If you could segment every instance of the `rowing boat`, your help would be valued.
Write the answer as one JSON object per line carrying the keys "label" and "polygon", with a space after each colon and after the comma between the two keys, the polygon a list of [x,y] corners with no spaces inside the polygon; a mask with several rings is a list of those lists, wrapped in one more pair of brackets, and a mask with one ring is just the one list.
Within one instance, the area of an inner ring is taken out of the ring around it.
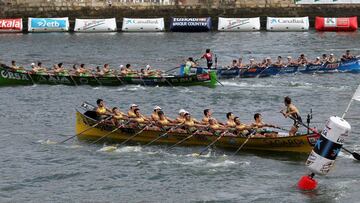
{"label": "rowing boat", "polygon": [[[355,58],[350,60],[335,62],[337,63],[327,63],[319,65],[314,65],[310,64],[306,65],[295,65],[280,67],[276,66],[262,67],[257,67],[249,68],[247,67],[239,69],[240,68],[220,68],[216,69],[217,71],[217,76],[220,78],[233,78],[237,77],[246,78],[263,77],[267,77],[277,75],[289,74],[300,73],[308,74],[317,73],[360,73],[360,58]],[[208,68],[198,67],[197,66],[196,71],[198,73],[206,72]]]}
{"label": "rowing boat", "polygon": [[[285,152],[310,153],[315,143],[319,136],[315,134],[305,134],[291,137],[265,138],[255,137],[249,139],[247,143],[243,146],[242,150],[272,151]],[[90,127],[100,121],[87,117],[88,114],[81,110],[76,110],[76,132],[79,140],[97,140],[115,129],[115,127],[107,124],[100,124],[93,128]],[[217,147],[232,150],[236,150],[246,141],[247,137],[237,137],[224,135],[215,145]],[[120,143],[139,131],[139,129],[125,128],[120,128],[106,137],[106,140],[116,143]],[[207,146],[219,136],[211,135],[202,135],[195,135],[181,144],[183,146]],[[132,139],[132,143],[148,143],[165,133],[165,131],[145,130]],[[185,133],[172,132],[155,142],[155,144],[174,144],[190,135],[191,134]]]}
{"label": "rowing boat", "polygon": [[212,87],[216,87],[217,79],[216,72],[212,71],[208,73],[193,74],[184,76],[176,75],[152,76],[147,77],[134,75],[135,76],[123,76],[111,75],[105,76],[85,75],[81,76],[66,74],[35,73],[21,70],[17,71],[11,69],[3,65],[4,66],[0,66],[0,86],[30,85],[37,84],[60,85],[70,85],[75,86],[80,85],[103,86],[116,86],[129,84],[149,86],[185,86],[202,85]]}

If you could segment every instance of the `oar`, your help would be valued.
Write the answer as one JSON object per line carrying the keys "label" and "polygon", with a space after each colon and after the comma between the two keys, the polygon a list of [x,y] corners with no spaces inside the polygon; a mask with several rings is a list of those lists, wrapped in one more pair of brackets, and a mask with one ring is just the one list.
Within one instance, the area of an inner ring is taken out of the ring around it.
{"label": "oar", "polygon": [[120,125],[116,128],[110,132],[101,137],[90,144],[94,144],[105,138],[119,129],[123,127],[129,123],[131,121],[129,121],[124,124]]}
{"label": "oar", "polygon": [[215,79],[221,86],[225,86],[216,78]]}
{"label": "oar", "polygon": [[180,67],[176,67],[171,69],[170,69],[164,72],[165,73],[166,73],[179,68]]}
{"label": "oar", "polygon": [[195,132],[183,139],[167,148],[167,150],[170,150],[176,146],[184,142],[194,136],[198,131],[197,129]]}
{"label": "oar", "polygon": [[228,131],[229,130],[225,131],[216,139],[207,146],[202,150],[201,149],[200,153],[196,154],[199,156],[201,155],[206,151],[218,141],[228,132]]}
{"label": "oar", "polygon": [[119,146],[123,145],[129,141],[133,138],[137,136],[137,135],[141,133],[151,125],[150,123],[149,125],[147,125],[142,129],[141,130],[130,137],[128,138],[124,141],[119,144]]}
{"label": "oar", "polygon": [[[319,133],[315,130],[311,128],[305,124],[301,121],[291,116],[287,116],[291,119],[295,121],[296,121],[302,125],[306,128],[318,135],[320,135],[320,133]],[[355,159],[360,160],[360,155],[358,153],[354,152],[352,152],[344,147],[341,148],[345,150],[343,151],[345,151],[351,154]]]}
{"label": "oar", "polygon": [[175,129],[181,126],[182,125],[179,125],[175,126],[171,128],[165,133],[161,135],[155,139],[148,143],[143,146],[147,146],[155,142],[168,134],[170,131]]}
{"label": "oar", "polygon": [[78,86],[76,82],[73,78],[73,76],[69,73],[70,78],[73,82],[75,85],[76,86]]}
{"label": "oar", "polygon": [[109,119],[113,117],[111,116],[107,118],[102,120],[95,124],[89,127],[81,132],[70,137],[60,142],[60,144],[64,143],[69,140],[74,138],[75,137],[84,133],[100,124]]}
{"label": "oar", "polygon": [[256,77],[257,78],[259,78],[263,72],[269,68],[271,66],[268,66],[264,68],[265,69],[261,71]]}
{"label": "oar", "polygon": [[26,71],[26,72],[33,84],[34,86],[35,84],[35,83],[32,77],[29,72],[30,71]]}
{"label": "oar", "polygon": [[255,131],[251,133],[244,142],[233,154],[234,157],[243,147],[248,141],[252,136],[253,135],[257,132],[254,130]]}

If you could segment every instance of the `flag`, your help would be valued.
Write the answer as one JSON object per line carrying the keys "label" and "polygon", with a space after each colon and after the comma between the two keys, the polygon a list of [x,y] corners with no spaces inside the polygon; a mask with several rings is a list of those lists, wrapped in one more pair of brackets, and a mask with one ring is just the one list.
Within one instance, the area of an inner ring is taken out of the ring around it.
{"label": "flag", "polygon": [[352,99],[355,100],[360,101],[360,85],[359,85],[354,94]]}

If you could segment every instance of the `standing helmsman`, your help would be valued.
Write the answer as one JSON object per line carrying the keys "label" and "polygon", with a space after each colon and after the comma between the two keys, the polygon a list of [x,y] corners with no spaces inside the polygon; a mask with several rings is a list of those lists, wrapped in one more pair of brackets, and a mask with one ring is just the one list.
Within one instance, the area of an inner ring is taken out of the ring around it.
{"label": "standing helmsman", "polygon": [[206,49],[206,50],[205,54],[200,58],[205,58],[207,62],[207,68],[209,69],[211,68],[213,64],[213,59],[212,61],[213,56],[210,50],[211,49]]}
{"label": "standing helmsman", "polygon": [[293,104],[292,103],[291,98],[287,96],[287,97],[284,98],[284,102],[286,109],[284,109],[280,112],[284,115],[285,118],[289,117],[293,119],[294,121],[294,123],[292,127],[289,132],[289,136],[294,136],[298,130],[298,129],[300,126],[300,124],[302,121],[298,108]]}

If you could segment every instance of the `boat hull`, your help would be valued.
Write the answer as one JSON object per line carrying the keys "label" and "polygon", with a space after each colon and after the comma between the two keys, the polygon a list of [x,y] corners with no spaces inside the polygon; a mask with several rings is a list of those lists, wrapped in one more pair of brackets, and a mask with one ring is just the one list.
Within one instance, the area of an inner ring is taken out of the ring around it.
{"label": "boat hull", "polygon": [[137,76],[133,77],[107,76],[109,77],[104,76],[100,77],[96,76],[80,76],[64,75],[42,74],[36,74],[25,72],[14,71],[4,67],[0,67],[0,86],[28,85],[38,84],[59,85],[67,85],[76,86],[80,85],[101,86],[116,86],[132,84],[136,85],[151,86],[185,86],[202,85],[206,86],[215,87],[217,82],[216,76],[215,72],[206,73],[202,74],[197,74],[186,76],[181,76],[169,75],[162,77],[141,77]]}
{"label": "boat hull", "polygon": [[[247,143],[243,146],[242,150],[274,151],[283,152],[310,153],[319,135],[301,135],[301,136],[270,138],[250,138]],[[115,127],[104,125],[99,125],[77,136],[81,140],[96,140],[115,129]],[[219,141],[215,143],[216,147],[233,150],[237,149],[248,139],[243,137],[223,136]],[[217,136],[201,135],[196,135],[181,144],[183,146],[206,146],[208,145],[217,138]],[[111,142],[120,143],[136,133],[138,130],[127,128],[118,130],[106,137],[106,140]],[[78,111],[76,112],[76,133],[78,134],[89,128],[97,122],[97,121],[87,117]],[[146,130],[133,138],[132,142],[145,144],[157,138],[166,132],[160,131]],[[190,135],[185,133],[168,133],[167,135],[155,142],[155,144],[174,144]]]}
{"label": "boat hull", "polygon": [[[306,74],[319,73],[335,73],[339,72],[344,73],[360,73],[360,58],[355,58],[355,59],[333,63],[326,63],[322,65],[316,65],[294,66],[288,66],[282,67],[270,66],[265,68],[263,67],[237,69],[239,68],[224,68],[216,69],[218,78],[224,78],[222,79],[230,78],[234,78],[239,77],[244,78],[267,77],[277,75],[289,74],[300,73]],[[207,68],[198,67],[196,71],[197,73],[206,72]]]}

